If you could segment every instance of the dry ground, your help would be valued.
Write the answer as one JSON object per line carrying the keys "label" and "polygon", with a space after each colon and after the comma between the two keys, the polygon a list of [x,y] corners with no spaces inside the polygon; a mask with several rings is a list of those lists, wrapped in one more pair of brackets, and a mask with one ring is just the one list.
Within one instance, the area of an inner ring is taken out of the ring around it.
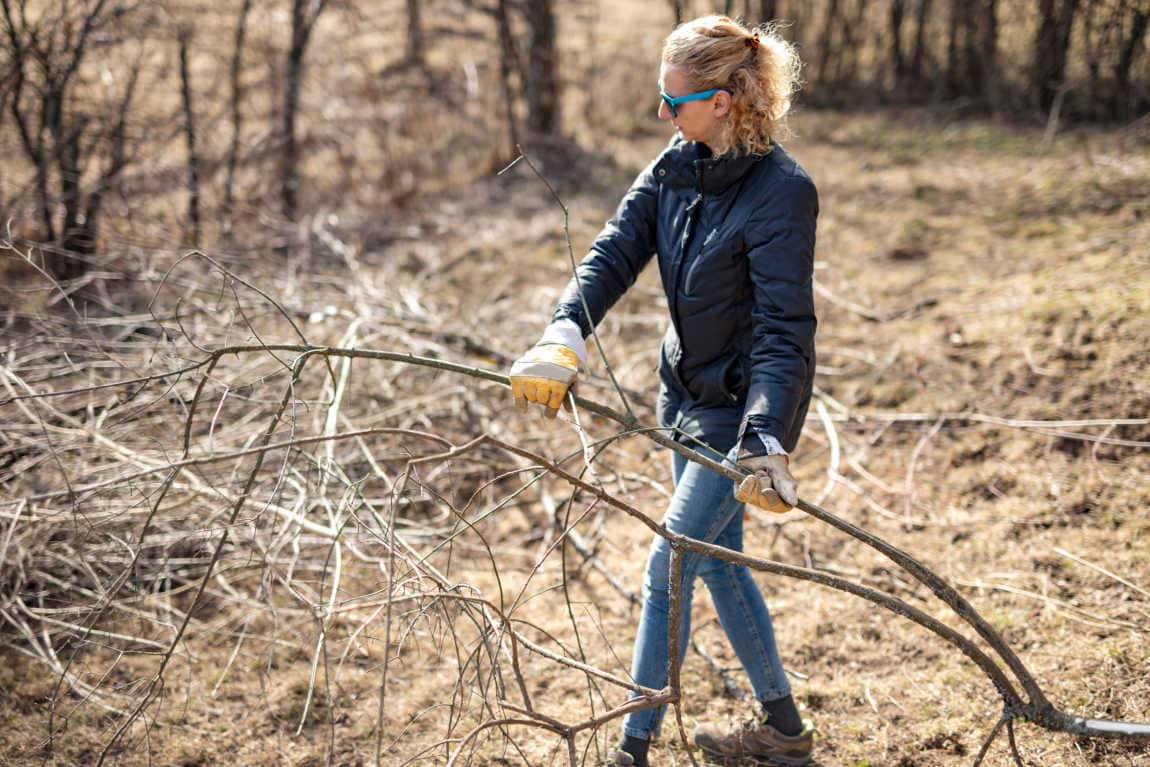
{"label": "dry ground", "polygon": [[[913,112],[798,114],[789,148],[817,181],[821,197],[817,272],[822,417],[813,411],[795,461],[803,494],[911,552],[958,586],[1022,656],[1058,707],[1084,715],[1150,721],[1150,521],[1150,426],[1097,423],[1150,416],[1150,150],[1145,127],[1069,132],[1044,147],[1040,131]],[[518,172],[412,206],[402,221],[343,218],[340,235],[359,248],[354,268],[324,247],[278,271],[240,263],[305,323],[312,341],[428,353],[496,369],[535,340],[568,273],[561,215],[536,179]],[[172,667],[150,736],[135,731],[112,761],[119,764],[253,765],[371,764],[382,651],[382,616],[353,600],[380,587],[379,569],[349,562],[339,596],[350,607],[328,630],[349,653],[316,692],[310,716],[297,734],[308,691],[316,622],[280,592],[280,614],[217,597]],[[818,764],[828,767],[969,765],[1001,708],[990,684],[960,655],[926,632],[865,602],[803,582],[761,576],[798,701],[818,726]],[[449,574],[493,599],[527,589],[518,617],[604,669],[626,674],[637,611],[604,578],[568,550],[569,602],[563,599],[558,554],[531,571],[553,540],[545,500],[564,501],[563,483],[547,482],[456,539]],[[557,458],[579,448],[572,428],[519,415],[499,385],[357,363],[345,394],[345,410],[358,426],[422,425],[460,441],[487,431]],[[443,616],[399,613],[392,634],[403,643],[389,672],[385,764],[443,764],[449,707],[476,722],[480,692],[452,687],[462,664]],[[56,710],[68,719],[50,754],[43,747],[53,677],[43,666],[9,650],[0,678],[0,751],[9,765],[92,764],[118,719],[71,695]],[[748,551],[853,577],[944,616],[935,600],[876,553],[795,514],[781,520],[751,517]],[[582,252],[632,176],[666,140],[653,133],[549,169],[569,205],[575,252]],[[600,328],[603,344],[624,384],[640,393],[638,414],[649,422],[658,342],[666,319],[655,273],[649,271]],[[640,436],[608,448],[599,471],[620,495],[657,518],[669,483],[666,456]],[[1150,765],[1150,747],[1083,741],[1022,724],[1016,733],[1026,765]],[[524,664],[536,707],[560,719],[577,720],[620,700],[616,690],[591,691],[583,676],[533,657]],[[625,588],[636,591],[649,532],[623,515],[594,508],[581,529]],[[684,667],[685,722],[743,713],[711,666],[692,651]],[[482,743],[472,764],[562,764],[566,756],[552,735],[519,728],[513,746],[493,737]],[[128,693],[155,667],[156,656],[140,652],[117,660],[114,643],[85,652],[79,666],[89,679]],[[481,473],[463,457],[427,482],[462,505],[469,490],[513,464],[484,453]],[[697,640],[742,683],[702,587],[693,613]],[[453,527],[440,503],[426,502],[402,530],[423,551]],[[660,766],[691,763],[668,727],[652,755]],[[44,465],[22,477],[5,476],[14,497],[42,490],[51,479]],[[615,404],[595,361],[584,394]],[[254,401],[280,390],[238,368]],[[202,341],[223,342],[229,332],[206,321],[191,326]],[[148,449],[178,453],[178,436],[153,432]],[[612,434],[612,424],[589,417],[584,424],[596,439]],[[985,764],[1012,764],[1001,740]],[[224,560],[239,584],[251,562]],[[272,315],[263,320],[279,340],[291,337]],[[213,479],[236,490],[240,480],[227,472]],[[298,422],[323,424],[310,410]],[[608,725],[597,743],[616,737]]]}

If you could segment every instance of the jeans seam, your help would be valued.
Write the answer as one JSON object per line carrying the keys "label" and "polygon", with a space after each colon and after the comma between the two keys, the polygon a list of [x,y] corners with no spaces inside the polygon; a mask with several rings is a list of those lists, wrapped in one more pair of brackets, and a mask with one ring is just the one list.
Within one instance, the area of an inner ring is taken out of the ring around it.
{"label": "jeans seam", "polygon": [[[789,684],[784,675],[781,679],[777,676],[776,670],[770,661],[770,656],[765,639],[752,621],[748,619],[748,624],[752,626],[752,633],[755,637],[760,656],[760,660],[769,677],[769,689],[770,695],[766,700],[773,700],[791,694]],[[745,617],[749,619],[750,613],[749,606],[746,601],[743,591],[738,589],[738,598]],[[732,578],[736,577],[732,567]]]}
{"label": "jeans seam", "polygon": [[728,577],[732,583],[734,592],[745,622],[748,626],[758,652],[760,664],[766,671],[770,678],[772,688],[777,688],[778,680],[774,678],[775,674],[770,662],[770,656],[765,645],[762,635],[757,626],[742,589],[738,581],[738,575],[736,567],[730,567],[728,571]]}

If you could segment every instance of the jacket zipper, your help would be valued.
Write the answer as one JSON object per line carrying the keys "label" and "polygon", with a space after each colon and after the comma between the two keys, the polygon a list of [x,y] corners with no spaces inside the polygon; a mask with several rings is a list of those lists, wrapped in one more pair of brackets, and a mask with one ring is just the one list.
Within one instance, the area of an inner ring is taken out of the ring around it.
{"label": "jacket zipper", "polygon": [[685,224],[675,271],[672,296],[669,302],[671,310],[672,318],[679,344],[678,359],[672,362],[673,371],[680,385],[686,389],[680,365],[685,356],[685,344],[678,307],[681,282],[688,249],[693,238],[704,202],[703,179],[703,164],[696,165],[697,175],[698,195],[687,208],[688,217]]}

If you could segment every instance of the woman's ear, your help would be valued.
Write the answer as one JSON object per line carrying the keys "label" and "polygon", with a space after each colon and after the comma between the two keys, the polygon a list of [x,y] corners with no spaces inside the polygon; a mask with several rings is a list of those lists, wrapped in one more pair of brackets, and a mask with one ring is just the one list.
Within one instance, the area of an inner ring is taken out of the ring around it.
{"label": "woman's ear", "polygon": [[724,90],[722,90],[715,94],[713,102],[714,117],[724,117],[730,112],[731,106],[731,94]]}

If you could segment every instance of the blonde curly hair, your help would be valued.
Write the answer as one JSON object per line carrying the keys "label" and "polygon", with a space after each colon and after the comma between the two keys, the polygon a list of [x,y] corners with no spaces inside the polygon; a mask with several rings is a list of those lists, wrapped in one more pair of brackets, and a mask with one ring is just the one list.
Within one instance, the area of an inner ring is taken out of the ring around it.
{"label": "blonde curly hair", "polygon": [[785,118],[790,109],[793,95],[799,88],[801,64],[794,46],[781,38],[771,24],[752,29],[723,15],[710,15],[681,24],[667,37],[663,47],[662,60],[668,66],[680,67],[695,90],[722,88],[732,93],[731,109],[710,144],[714,153],[765,154],[771,152],[771,139],[785,133]]}

